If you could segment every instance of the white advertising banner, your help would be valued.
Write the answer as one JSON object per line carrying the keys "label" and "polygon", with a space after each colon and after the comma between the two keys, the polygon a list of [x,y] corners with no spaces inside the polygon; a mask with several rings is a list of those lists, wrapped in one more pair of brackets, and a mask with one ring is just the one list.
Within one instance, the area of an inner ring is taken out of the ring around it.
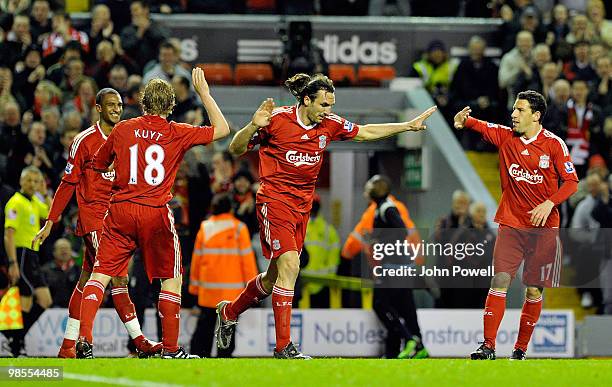
{"label": "white advertising banner", "polygon": [[[325,310],[298,310],[293,311],[292,322],[292,338],[304,352],[316,356],[379,357],[383,352],[385,331],[373,312],[359,309]],[[418,315],[424,343],[432,357],[467,357],[482,340],[482,310],[468,310],[420,309]],[[570,358],[574,356],[574,316],[571,310],[544,310],[534,331],[528,352],[528,357]],[[235,356],[271,356],[275,340],[273,313],[271,309],[252,309],[241,316],[237,331]],[[31,330],[26,339],[27,352],[31,356],[55,356],[61,343],[67,316],[66,309],[52,309],[45,312]],[[97,315],[94,327],[95,355],[99,357],[118,357],[127,355],[127,332],[113,309],[101,309]],[[508,357],[518,334],[520,310],[507,310],[499,331],[497,341],[497,353],[499,357]],[[181,312],[181,327],[180,344],[188,348],[197,320],[187,309]],[[154,310],[147,310],[143,332],[148,338],[157,338]],[[1,354],[7,354],[6,340],[0,336]]]}

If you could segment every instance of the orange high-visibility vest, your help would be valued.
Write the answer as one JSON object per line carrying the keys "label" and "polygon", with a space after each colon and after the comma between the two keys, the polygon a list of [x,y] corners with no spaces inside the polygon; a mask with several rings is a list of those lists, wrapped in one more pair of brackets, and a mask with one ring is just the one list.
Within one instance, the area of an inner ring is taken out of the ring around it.
{"label": "orange high-visibility vest", "polygon": [[[367,209],[364,212],[360,220],[349,235],[342,249],[341,256],[346,259],[351,259],[358,255],[362,251],[370,255],[370,247],[367,241],[366,235],[370,235],[373,231],[373,226],[375,214],[377,206],[375,202],[371,202]],[[421,241],[420,235],[415,228],[415,224],[411,219],[407,207],[392,195],[389,195],[389,199],[395,204],[408,231],[408,235],[406,238],[409,242],[416,243]]]}
{"label": "orange high-visibility vest", "polygon": [[198,296],[198,305],[213,308],[222,300],[234,300],[246,286],[247,282],[258,274],[255,257],[251,244],[250,236],[246,225],[235,218],[232,214],[227,214],[214,215],[202,222],[197,235],[192,258],[189,288],[190,293]]}

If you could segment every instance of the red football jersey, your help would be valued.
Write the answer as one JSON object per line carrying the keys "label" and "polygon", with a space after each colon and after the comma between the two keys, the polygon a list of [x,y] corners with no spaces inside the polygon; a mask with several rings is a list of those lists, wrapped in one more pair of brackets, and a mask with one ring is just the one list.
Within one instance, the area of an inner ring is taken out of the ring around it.
{"label": "red football jersey", "polygon": [[359,130],[358,126],[334,114],[328,115],[321,123],[308,126],[302,123],[297,113],[297,106],[285,106],[273,110],[271,121],[269,125],[258,130],[251,140],[249,147],[259,144],[259,172],[261,184],[257,194],[257,202],[282,201],[288,204],[299,212],[307,212],[311,210],[316,181],[322,165],[323,153],[331,141],[340,140],[349,140],[355,137]]}
{"label": "red football jersey", "polygon": [[[113,181],[115,177],[115,172],[98,173],[89,167],[97,151],[107,138],[97,123],[75,136],[70,148],[67,162],[62,181],[76,186],[76,193],[78,208],[78,216],[76,234],[82,236],[92,231],[102,229],[103,218],[108,207]],[[65,208],[59,208],[58,218]],[[49,218],[51,218],[55,211],[51,211]]]}
{"label": "red football jersey", "polygon": [[171,190],[180,164],[186,151],[193,146],[210,143],[213,139],[214,127],[199,127],[173,121],[169,122],[158,116],[146,115],[141,117],[123,121],[117,124],[106,142],[99,150],[94,158],[93,167],[98,170],[107,168],[113,163],[116,176],[114,181],[111,202],[127,201],[155,207],[162,206],[172,199]]}
{"label": "red football jersey", "polygon": [[[579,181],[566,144],[560,138],[544,128],[535,136],[528,140],[517,134],[509,127],[481,121],[470,117],[464,125],[481,133],[484,139],[498,147],[499,153],[502,196],[495,218],[496,222],[516,228],[532,228],[530,220],[531,216],[528,212],[548,199],[559,190],[559,181]],[[554,207],[547,220],[545,227],[558,227],[560,222],[558,209]]]}

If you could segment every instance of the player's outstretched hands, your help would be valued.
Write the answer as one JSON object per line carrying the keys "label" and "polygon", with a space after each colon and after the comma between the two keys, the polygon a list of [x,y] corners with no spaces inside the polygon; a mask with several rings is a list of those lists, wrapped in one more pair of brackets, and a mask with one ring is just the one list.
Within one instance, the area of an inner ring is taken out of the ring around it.
{"label": "player's outstretched hands", "polygon": [[412,120],[408,123],[409,125],[410,131],[419,131],[424,130],[426,129],[426,125],[424,125],[424,121],[430,117],[437,109],[437,106],[433,106],[428,109]]}
{"label": "player's outstretched hands", "polygon": [[38,243],[42,244],[47,238],[50,234],[52,227],[53,223],[51,221],[47,221],[43,227],[44,228],[41,228],[32,241],[31,245],[32,249],[35,249],[35,247]]}
{"label": "player's outstretched hands", "polygon": [[252,123],[258,127],[264,127],[269,125],[275,105],[272,98],[267,98],[260,106],[254,114],[252,118]]}
{"label": "player's outstretched hands", "polygon": [[548,199],[528,212],[531,216],[530,220],[532,225],[536,227],[542,227],[545,225],[548,218],[554,206],[553,202]]}
{"label": "player's outstretched hands", "polygon": [[471,107],[467,106],[459,112],[454,116],[454,127],[457,129],[461,129],[464,127],[465,123],[471,112]]}
{"label": "player's outstretched hands", "polygon": [[209,94],[210,91],[209,86],[205,78],[204,71],[199,67],[195,67],[192,71],[192,81],[194,88],[198,94]]}

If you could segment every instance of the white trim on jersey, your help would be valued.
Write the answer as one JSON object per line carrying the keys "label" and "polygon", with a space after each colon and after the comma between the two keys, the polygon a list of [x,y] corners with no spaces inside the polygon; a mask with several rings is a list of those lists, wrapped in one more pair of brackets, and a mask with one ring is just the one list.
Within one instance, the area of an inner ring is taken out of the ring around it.
{"label": "white trim on jersey", "polygon": [[69,154],[70,158],[74,159],[79,146],[83,139],[96,131],[96,130],[93,126],[78,134],[74,139]]}
{"label": "white trim on jersey", "polygon": [[552,138],[558,141],[561,145],[561,147],[563,151],[563,155],[565,156],[569,156],[569,151],[565,142],[559,137],[553,133],[547,130],[544,130],[543,134],[547,137],[550,138]]}
{"label": "white trim on jersey", "polygon": [[283,106],[285,107],[280,107],[273,110],[271,116],[273,117],[281,113],[291,113],[293,106]]}
{"label": "white trim on jersey", "polygon": [[174,259],[175,257],[173,270],[174,278],[178,277],[180,275],[181,261],[180,253],[179,240],[174,224],[174,217],[171,208],[167,204],[168,213],[168,217],[170,221],[170,228],[173,235]]}
{"label": "white trim on jersey", "polygon": [[91,234],[92,242],[94,248],[96,252],[97,253],[99,246],[99,242],[97,234],[97,230],[96,232],[95,230],[90,233]]}
{"label": "white trim on jersey", "polygon": [[539,137],[540,133],[542,133],[543,129],[541,128],[536,135],[535,135],[531,138],[530,139],[526,139],[522,136],[519,137],[522,142],[527,145],[533,142]]}
{"label": "white trim on jersey", "polygon": [[295,112],[296,118],[299,125],[303,128],[307,130],[309,130],[315,127],[317,124],[315,123],[309,126],[305,125],[301,120],[299,116],[298,109],[298,108],[296,105]]}
{"label": "white trim on jersey", "polygon": [[326,118],[327,118],[341,124],[343,123],[343,119],[339,116],[335,114],[332,113],[326,116]]}
{"label": "white trim on jersey", "polygon": [[105,134],[101,129],[101,127],[99,125],[99,121],[96,121],[95,126],[100,133],[103,138],[106,142],[107,138],[107,136]]}
{"label": "white trim on jersey", "polygon": [[266,242],[268,245],[270,249],[270,259],[272,259],[273,255],[272,245],[271,240],[269,222],[267,218],[267,203],[264,203],[262,207],[261,212],[263,216],[264,230],[264,234]]}

